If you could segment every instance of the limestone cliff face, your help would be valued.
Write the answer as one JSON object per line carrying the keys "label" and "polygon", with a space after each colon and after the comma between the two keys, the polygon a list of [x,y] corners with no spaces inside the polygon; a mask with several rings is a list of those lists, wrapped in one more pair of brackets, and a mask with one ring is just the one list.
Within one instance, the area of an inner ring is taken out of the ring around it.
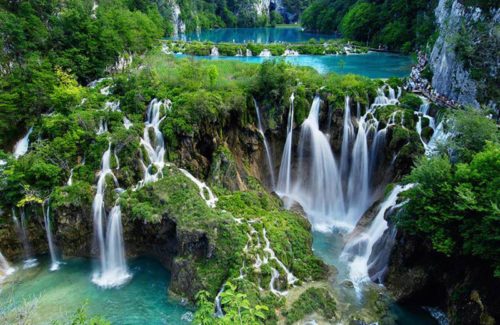
{"label": "limestone cliff face", "polygon": [[440,0],[435,12],[437,28],[439,33],[431,54],[430,62],[433,73],[432,86],[439,93],[464,105],[471,105],[478,108],[480,104],[494,104],[495,91],[491,89],[491,85],[487,80],[498,80],[497,73],[499,62],[497,51],[499,44],[500,35],[498,31],[498,24],[500,20],[500,8],[482,8],[466,6],[459,1]]}

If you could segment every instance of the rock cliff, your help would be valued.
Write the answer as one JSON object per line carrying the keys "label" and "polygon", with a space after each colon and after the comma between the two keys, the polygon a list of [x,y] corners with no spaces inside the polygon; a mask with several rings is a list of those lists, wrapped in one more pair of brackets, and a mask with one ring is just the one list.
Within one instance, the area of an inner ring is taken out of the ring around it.
{"label": "rock cliff", "polygon": [[500,42],[500,34],[497,29],[500,21],[500,11],[498,7],[482,5],[477,1],[440,0],[435,12],[437,28],[439,35],[432,50],[430,61],[433,73],[432,86],[437,92],[463,105],[471,105],[478,108],[482,104],[488,104],[494,107],[498,102],[498,78],[498,68],[500,61],[497,53]]}

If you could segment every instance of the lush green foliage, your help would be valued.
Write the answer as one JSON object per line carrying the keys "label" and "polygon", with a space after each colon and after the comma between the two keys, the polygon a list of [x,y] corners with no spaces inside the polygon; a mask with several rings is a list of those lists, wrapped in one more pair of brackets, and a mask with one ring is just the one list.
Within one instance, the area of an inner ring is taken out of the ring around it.
{"label": "lush green foliage", "polygon": [[[293,43],[288,45],[282,44],[271,44],[249,43],[244,44],[230,43],[219,43],[215,44],[211,42],[195,42],[173,41],[165,41],[169,48],[173,53],[180,53],[198,56],[206,56],[210,55],[212,48],[216,46],[220,55],[225,56],[245,55],[248,48],[255,57],[265,49],[269,50],[273,56],[282,56],[287,49],[297,51],[301,54],[317,55],[332,54],[345,54],[346,52],[344,48],[347,42],[345,39],[337,39],[324,42]],[[369,50],[366,47],[356,43],[349,53],[365,53]]]}
{"label": "lush green foliage", "polygon": [[251,303],[246,294],[238,291],[238,287],[230,282],[227,282],[224,291],[221,295],[221,304],[224,309],[224,316],[219,318],[214,317],[214,304],[210,298],[210,295],[205,291],[200,291],[197,296],[198,309],[195,315],[194,324],[200,325],[223,324],[258,324],[263,322],[267,318],[263,311],[269,311],[268,307],[264,305],[255,305]]}
{"label": "lush green foliage", "polygon": [[[211,0],[182,0],[178,2],[181,9],[181,17],[186,24],[186,30],[192,32],[199,28],[203,29],[231,27],[252,27],[272,25],[282,23],[285,19],[274,8],[270,8],[270,12],[265,11],[259,14],[256,9],[259,4],[258,0]],[[311,0],[286,0],[282,2],[290,12],[298,16]]]}
{"label": "lush green foliage", "polygon": [[428,159],[422,158],[406,181],[417,184],[403,195],[410,199],[397,219],[399,224],[409,232],[420,235],[430,240],[435,250],[449,256],[473,256],[489,263],[495,270],[496,276],[500,276],[500,234],[498,226],[500,219],[499,201],[500,195],[500,146],[498,142],[498,132],[494,122],[482,116],[480,111],[465,110],[455,112],[449,116],[449,128],[453,135],[447,146],[446,152],[452,156],[438,156]]}
{"label": "lush green foliage", "polygon": [[306,316],[314,312],[318,313],[327,320],[332,320],[335,316],[336,306],[336,302],[327,289],[323,288],[310,288],[300,295],[300,296],[291,306],[290,310],[286,311],[287,320],[287,324],[292,324],[303,319]]}
{"label": "lush green foliage", "polygon": [[330,32],[339,31],[347,37],[361,41],[365,41],[373,46],[385,45],[392,49],[408,52],[416,47],[425,45],[434,31],[434,16],[433,11],[437,2],[421,0],[417,1],[392,0],[386,1],[362,0],[316,0],[305,10],[302,16],[302,22],[306,29],[323,32]]}
{"label": "lush green foliage", "polygon": [[68,85],[64,85],[68,94],[61,93],[61,74],[66,73],[73,74],[81,83],[86,83],[102,75],[107,67],[112,66],[120,55],[136,54],[141,53],[155,45],[158,39],[168,32],[168,23],[150,2],[140,10],[135,6],[139,2],[117,1],[101,1],[96,9],[93,9],[93,2],[85,0],[43,1],[0,2],[0,46],[3,50],[0,54],[0,148],[8,148],[25,126],[32,123],[35,117],[53,108],[58,109],[68,97],[77,100]]}

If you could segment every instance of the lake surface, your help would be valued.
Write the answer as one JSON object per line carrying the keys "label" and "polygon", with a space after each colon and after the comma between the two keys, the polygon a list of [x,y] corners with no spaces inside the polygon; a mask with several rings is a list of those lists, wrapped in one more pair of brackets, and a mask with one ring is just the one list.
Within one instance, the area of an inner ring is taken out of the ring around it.
{"label": "lake surface", "polygon": [[19,270],[8,278],[8,282],[0,285],[0,324],[3,319],[10,323],[8,319],[9,312],[23,304],[23,301],[38,301],[34,310],[33,319],[33,324],[50,324],[55,320],[66,320],[72,316],[78,308],[87,302],[87,311],[89,315],[101,315],[114,324],[126,325],[153,324],[189,324],[181,319],[188,310],[177,303],[169,300],[167,288],[170,282],[170,273],[157,262],[146,257],[129,261],[129,268],[133,276],[130,282],[120,288],[112,289],[102,289],[91,283],[92,262],[86,259],[71,259],[64,262],[59,271],[50,273],[48,260],[41,263],[38,267],[26,270]]}
{"label": "lake surface", "polygon": [[189,33],[182,36],[179,38],[188,41],[209,41],[218,43],[223,42],[248,43],[248,42],[259,43],[283,43],[297,43],[306,42],[312,39],[318,40],[326,40],[338,38],[338,35],[313,33],[302,31],[302,28],[298,27],[270,28],[266,28],[228,28],[203,30],[198,33]]}
{"label": "lake surface", "polygon": [[[283,60],[297,66],[308,66],[313,68],[323,74],[331,72],[342,74],[357,74],[372,78],[404,77],[409,75],[413,63],[411,57],[389,53],[371,52],[366,54],[340,55],[326,55],[322,56],[304,55],[284,57],[236,57],[221,56],[217,57],[203,56],[194,57],[195,59],[218,60],[230,60],[251,63],[261,63],[265,61],[274,59]],[[178,57],[186,57],[186,55],[178,55]]]}

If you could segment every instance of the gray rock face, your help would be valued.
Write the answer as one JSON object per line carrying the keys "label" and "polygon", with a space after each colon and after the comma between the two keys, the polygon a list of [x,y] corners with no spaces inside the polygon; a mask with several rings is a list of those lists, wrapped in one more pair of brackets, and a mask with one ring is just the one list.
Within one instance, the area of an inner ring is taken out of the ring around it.
{"label": "gray rock face", "polygon": [[[479,88],[483,87],[472,76],[471,72],[460,57],[457,48],[457,41],[461,38],[467,38],[473,47],[495,47],[498,41],[498,36],[495,30],[495,26],[498,22],[500,17],[498,8],[488,13],[484,13],[480,8],[466,7],[458,1],[440,0],[435,12],[437,26],[439,30],[439,36],[435,43],[429,60],[433,71],[432,87],[439,93],[464,105],[471,105],[479,108]],[[479,63],[487,72],[491,76],[495,77],[497,72],[498,59],[496,54],[484,53],[484,62]],[[480,33],[476,27],[478,23],[488,26],[489,31],[486,35]]]}

